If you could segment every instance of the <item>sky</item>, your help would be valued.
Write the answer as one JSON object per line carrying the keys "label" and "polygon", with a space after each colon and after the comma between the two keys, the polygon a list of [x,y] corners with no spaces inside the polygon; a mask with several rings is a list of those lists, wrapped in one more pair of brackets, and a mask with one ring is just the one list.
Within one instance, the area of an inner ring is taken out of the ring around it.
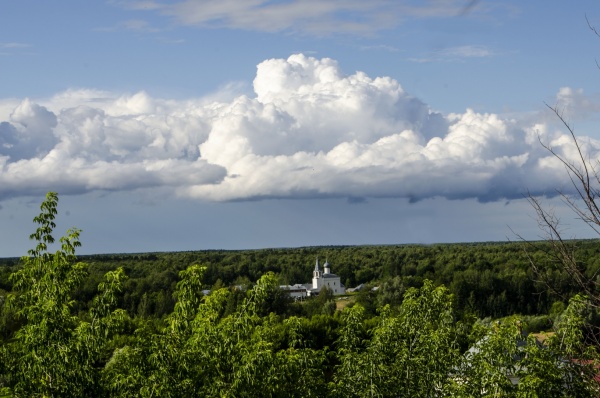
{"label": "sky", "polygon": [[560,155],[571,159],[575,149],[566,129],[547,106],[555,107],[574,129],[590,162],[600,159],[600,69],[600,38],[588,25],[600,27],[600,5],[597,1],[385,0],[153,0],[61,1],[21,0],[0,3],[0,257],[22,256],[35,244],[27,238],[36,228],[32,222],[47,191],[59,192],[56,239],[73,227],[82,229],[80,254],[372,244],[438,243],[517,240],[517,234],[531,240],[542,237],[533,210],[523,197],[529,193],[541,198],[562,220],[567,238],[595,237],[556,197],[557,190],[570,192],[570,180],[564,168],[539,142],[549,145]]}

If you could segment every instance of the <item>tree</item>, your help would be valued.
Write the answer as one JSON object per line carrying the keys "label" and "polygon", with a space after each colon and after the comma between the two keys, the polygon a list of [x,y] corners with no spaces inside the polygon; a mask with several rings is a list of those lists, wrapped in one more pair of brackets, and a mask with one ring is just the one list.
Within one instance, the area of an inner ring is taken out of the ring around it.
{"label": "tree", "polygon": [[[600,285],[596,273],[588,275],[584,266],[575,258],[575,242],[565,239],[562,235],[562,225],[559,218],[552,209],[546,208],[538,197],[530,194],[526,197],[536,213],[539,225],[549,246],[545,251],[547,261],[544,262],[545,268],[530,256],[531,263],[537,276],[551,289],[558,294],[562,294],[552,282],[552,273],[548,271],[555,268],[565,273],[570,277],[570,282],[589,297],[591,303],[596,307],[600,306]],[[570,159],[560,154],[549,145],[540,140],[541,145],[563,164],[572,184],[574,194],[557,189],[559,195],[576,216],[600,236],[600,176],[598,168],[599,163],[590,161],[572,127],[565,119],[557,107],[547,106],[555,114],[569,133],[575,148],[576,158]]]}
{"label": "tree", "polygon": [[400,276],[395,276],[395,277],[383,283],[377,293],[377,301],[378,307],[382,307],[388,304],[393,307],[398,306],[402,301],[403,296],[406,289]]}
{"label": "tree", "polygon": [[33,219],[39,228],[29,237],[37,242],[36,247],[21,259],[23,266],[10,276],[14,289],[8,297],[8,304],[22,320],[23,325],[2,349],[0,360],[3,364],[8,392],[20,396],[71,396],[75,397],[100,395],[100,369],[101,357],[111,333],[116,330],[124,317],[124,310],[111,311],[125,276],[122,269],[107,273],[104,282],[99,285],[100,294],[94,298],[93,304],[84,321],[74,315],[71,294],[81,282],[86,272],[86,264],[77,261],[74,249],[80,246],[79,229],[71,229],[60,240],[61,248],[53,254],[47,250],[54,241],[52,234],[56,226],[54,220],[57,213],[58,195],[50,191],[41,206],[41,213]]}
{"label": "tree", "polygon": [[411,288],[407,290],[396,315],[388,304],[380,309],[380,320],[369,339],[365,342],[364,311],[363,306],[357,305],[344,311],[346,325],[341,332],[340,343],[341,363],[337,369],[335,391],[340,396],[363,397],[383,396],[422,397],[437,396],[450,387],[452,371],[458,360],[458,349],[452,309],[452,299],[446,287],[434,287],[432,282],[427,280],[421,289]]}
{"label": "tree", "polygon": [[[532,256],[529,257],[530,263],[539,280],[545,284],[549,290],[558,295],[565,301],[569,299],[560,287],[556,279],[561,274],[566,274],[570,284],[587,297],[589,304],[596,309],[600,307],[600,269],[590,273],[575,254],[577,242],[564,237],[560,218],[550,209],[544,206],[541,199],[529,193],[526,198],[536,213],[539,227],[548,243],[544,261],[540,261]],[[585,143],[576,135],[572,124],[568,121],[559,107],[546,104],[548,108],[555,116],[566,130],[571,139],[574,155],[562,154],[555,150],[550,143],[546,143],[538,136],[540,144],[556,159],[563,165],[571,183],[572,191],[557,189],[557,193],[574,215],[600,237],[600,161],[592,160],[585,148]],[[588,323],[584,326],[588,329],[587,337],[596,345],[600,347],[600,328]],[[590,23],[586,16],[588,26],[596,36],[600,37],[600,33]]]}

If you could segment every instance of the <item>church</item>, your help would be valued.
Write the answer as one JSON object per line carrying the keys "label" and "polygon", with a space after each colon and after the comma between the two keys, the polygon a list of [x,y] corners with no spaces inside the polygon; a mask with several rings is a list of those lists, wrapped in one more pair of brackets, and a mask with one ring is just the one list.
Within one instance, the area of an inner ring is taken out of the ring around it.
{"label": "church", "polygon": [[310,284],[305,285],[310,296],[311,295],[316,295],[324,287],[328,287],[332,291],[334,295],[338,295],[345,294],[345,288],[338,275],[331,273],[331,267],[327,260],[323,265],[323,272],[321,270],[318,258],[317,257],[315,267],[313,273],[312,285]]}
{"label": "church", "polygon": [[341,295],[346,293],[345,286],[342,284],[339,276],[335,274],[331,273],[331,267],[327,260],[323,265],[323,270],[321,270],[318,258],[317,258],[315,267],[313,273],[312,283],[305,284],[285,285],[281,285],[280,288],[287,291],[293,299],[303,299],[310,296],[316,296],[324,286],[332,291],[334,295]]}

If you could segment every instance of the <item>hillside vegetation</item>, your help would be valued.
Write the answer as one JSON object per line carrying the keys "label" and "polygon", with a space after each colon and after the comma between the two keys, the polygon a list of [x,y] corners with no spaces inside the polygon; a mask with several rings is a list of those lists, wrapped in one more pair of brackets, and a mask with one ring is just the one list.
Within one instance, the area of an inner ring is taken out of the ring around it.
{"label": "hillside vegetation", "polygon": [[[364,284],[383,287],[382,295],[393,289],[399,297],[408,287],[421,287],[424,280],[431,280],[436,286],[445,285],[452,295],[456,311],[483,317],[501,317],[514,314],[531,315],[547,314],[556,302],[566,303],[578,290],[566,272],[553,271],[543,281],[533,272],[530,261],[540,264],[552,261],[546,254],[549,243],[498,242],[492,243],[378,246],[316,247],[231,251],[217,250],[185,252],[94,255],[77,257],[87,264],[88,274],[74,292],[78,310],[87,308],[106,272],[122,268],[128,277],[118,304],[134,317],[140,310],[144,316],[162,316],[171,312],[174,307],[173,293],[180,278],[179,272],[194,264],[200,264],[206,268],[202,282],[205,289],[238,285],[249,286],[268,272],[273,272],[280,284],[309,283],[316,258],[327,258],[347,288]],[[576,257],[590,278],[600,270],[600,241],[596,240],[572,241]],[[10,292],[11,286],[8,275],[18,267],[20,259],[0,259],[1,280],[0,289]],[[391,300],[382,297],[380,301]]]}
{"label": "hillside vegetation", "polygon": [[[539,265],[552,261],[547,243],[500,243],[311,248],[76,256],[80,231],[71,229],[60,241],[59,250],[51,252],[58,196],[49,192],[35,221],[38,227],[31,237],[36,247],[21,259],[0,260],[0,396],[50,396],[179,397],[198,396],[437,397],[597,397],[600,386],[596,379],[598,313],[566,273],[548,265],[546,274],[532,273],[532,262]],[[278,285],[309,282],[316,257],[327,258],[348,288],[363,284],[367,286],[353,295],[342,311],[336,309],[336,298],[327,289],[308,301],[294,302]],[[600,244],[596,241],[572,241],[579,267],[593,280],[600,265],[597,260]],[[543,343],[527,332],[550,331]]]}

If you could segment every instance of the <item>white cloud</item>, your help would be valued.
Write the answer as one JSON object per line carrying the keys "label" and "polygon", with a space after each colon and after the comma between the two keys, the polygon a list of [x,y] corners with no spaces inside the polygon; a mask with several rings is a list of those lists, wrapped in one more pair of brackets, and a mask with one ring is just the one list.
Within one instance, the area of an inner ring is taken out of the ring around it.
{"label": "white cloud", "polygon": [[148,21],[136,19],[132,19],[134,20],[129,20],[122,22],[121,26],[122,26],[126,29],[134,31],[143,32],[156,32],[160,31],[159,29],[152,27]]}
{"label": "white cloud", "polygon": [[600,103],[598,102],[598,98],[592,98],[585,95],[583,89],[575,89],[568,87],[561,87],[556,95],[553,103],[548,104],[557,110],[567,121],[573,118],[586,118],[599,112],[600,112]]}
{"label": "white cloud", "polygon": [[[258,65],[253,95],[234,95],[231,87],[224,88],[224,94],[184,101],[154,98],[144,92],[120,94],[84,89],[66,91],[47,99],[0,100],[0,198],[37,194],[49,190],[73,194],[99,190],[170,189],[174,194],[204,200],[250,200],[264,198],[348,197],[357,200],[367,197],[404,197],[416,200],[430,197],[467,198],[489,201],[518,197],[529,190],[535,193],[550,193],[568,182],[563,167],[539,146],[538,134],[560,154],[572,157],[574,148],[564,133],[541,117],[521,121],[468,110],[461,114],[444,115],[434,112],[424,103],[405,92],[397,81],[388,77],[372,78],[361,72],[348,75],[343,73],[336,61],[297,54],[285,59],[268,59]],[[561,101],[595,111],[597,104],[577,90],[561,89],[558,95]],[[592,160],[600,158],[600,142],[583,137],[584,148]]]}
{"label": "white cloud", "polygon": [[30,53],[30,51],[25,51],[33,46],[29,43],[17,42],[0,42],[0,56],[11,56],[21,54],[21,55]]}
{"label": "white cloud", "polygon": [[99,27],[94,29],[95,31],[102,32],[113,32],[118,31],[123,29],[140,33],[154,33],[159,32],[163,29],[161,29],[154,27],[147,21],[139,19],[133,19],[129,20],[123,21],[113,26],[105,27]]}
{"label": "white cloud", "polygon": [[361,46],[360,49],[364,51],[381,51],[393,53],[400,52],[401,50],[397,47],[385,44],[377,44],[379,45],[375,45]]}
{"label": "white cloud", "polygon": [[26,159],[47,154],[54,146],[57,142],[52,130],[57,124],[56,116],[45,108],[37,104],[33,103],[28,99],[24,99],[19,105],[15,107],[8,120],[0,122],[0,155],[10,156],[14,160]]}
{"label": "white cloud", "polygon": [[31,47],[31,45],[27,43],[15,42],[2,42],[4,43],[0,43],[0,48],[5,49],[11,49],[26,48]]}
{"label": "white cloud", "polygon": [[185,0],[172,3],[150,2],[124,2],[124,6],[128,8],[154,10],[171,17],[179,24],[206,27],[222,27],[234,29],[255,30],[267,32],[291,31],[317,35],[325,35],[334,33],[369,34],[396,26],[408,18],[429,18],[452,17],[474,12],[478,10],[485,11],[486,7],[481,7],[475,2],[467,2],[460,0],[431,0],[418,3],[401,0],[293,0],[289,1],[247,0],[242,2],[235,0],[210,0],[204,1]]}
{"label": "white cloud", "polygon": [[447,48],[440,51],[441,56],[447,58],[475,58],[488,57],[494,54],[486,46],[478,45],[466,45],[460,46]]}
{"label": "white cloud", "polygon": [[422,57],[410,58],[411,61],[420,63],[433,62],[447,62],[462,61],[469,58],[487,58],[495,55],[493,51],[486,46],[480,45],[464,45],[462,46],[443,48],[429,53]]}
{"label": "white cloud", "polygon": [[138,10],[152,10],[161,9],[165,6],[155,1],[141,0],[109,0],[108,3],[118,5],[122,7],[127,9]]}

